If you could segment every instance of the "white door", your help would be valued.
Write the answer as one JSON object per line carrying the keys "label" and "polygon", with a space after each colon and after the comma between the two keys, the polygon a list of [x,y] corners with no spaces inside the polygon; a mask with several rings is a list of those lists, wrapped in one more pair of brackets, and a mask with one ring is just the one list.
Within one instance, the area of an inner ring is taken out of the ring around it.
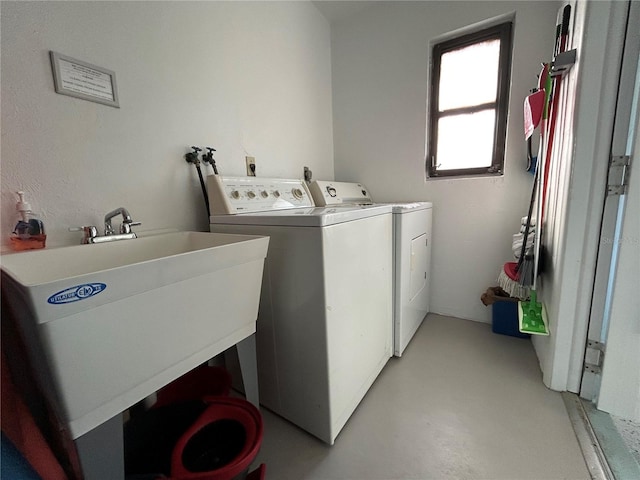
{"label": "white door", "polygon": [[[608,184],[618,184],[625,172],[627,176],[626,192],[621,195],[608,195],[605,205],[588,335],[590,345],[585,356],[585,368],[580,393],[583,398],[594,401],[599,409],[629,419],[640,420],[640,237],[638,227],[640,216],[640,163],[636,160],[634,168],[617,166],[610,169]],[[627,32],[612,145],[612,158],[623,159],[622,163],[640,157],[640,140],[638,114],[640,83],[638,56],[640,51],[640,3],[630,2]],[[605,350],[603,362],[599,350]]]}
{"label": "white door", "polygon": [[634,166],[631,170],[619,237],[615,240],[618,247],[617,267],[612,282],[609,322],[599,395],[596,404],[599,409],[624,418],[640,422],[640,232],[640,168],[640,164],[637,160],[640,156],[640,125],[636,124],[633,156],[636,160]]}

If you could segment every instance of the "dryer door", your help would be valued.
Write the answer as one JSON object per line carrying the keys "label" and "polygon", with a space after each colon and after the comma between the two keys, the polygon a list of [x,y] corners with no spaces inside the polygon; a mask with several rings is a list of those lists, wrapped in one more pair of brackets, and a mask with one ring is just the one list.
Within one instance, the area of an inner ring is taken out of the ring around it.
{"label": "dryer door", "polygon": [[410,289],[409,302],[413,301],[416,295],[422,291],[425,287],[427,282],[427,267],[429,263],[428,254],[428,241],[427,234],[425,233],[413,239],[412,238],[410,250],[411,260]]}

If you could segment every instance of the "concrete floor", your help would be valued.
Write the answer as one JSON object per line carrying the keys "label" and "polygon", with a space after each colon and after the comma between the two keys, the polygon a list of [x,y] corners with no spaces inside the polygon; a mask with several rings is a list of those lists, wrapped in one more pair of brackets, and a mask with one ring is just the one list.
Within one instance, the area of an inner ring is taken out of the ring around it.
{"label": "concrete floor", "polygon": [[266,463],[268,480],[340,479],[347,480],[472,479],[590,479],[560,393],[551,391],[543,385],[537,359],[530,341],[493,334],[489,325],[430,314],[417,333],[402,358],[391,359],[338,437],[334,446],[330,447],[278,416],[264,409],[265,433],[264,442],[255,463]]}

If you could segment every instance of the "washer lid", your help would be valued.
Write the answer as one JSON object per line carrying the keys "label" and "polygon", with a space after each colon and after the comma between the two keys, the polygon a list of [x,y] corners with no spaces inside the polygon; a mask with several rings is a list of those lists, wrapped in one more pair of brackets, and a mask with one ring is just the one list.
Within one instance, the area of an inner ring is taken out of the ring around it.
{"label": "washer lid", "polygon": [[292,209],[264,212],[246,213],[231,215],[215,215],[210,217],[210,223],[219,225],[223,224],[246,225],[323,227],[380,215],[390,214],[392,210],[391,205],[346,205],[340,206],[305,208]]}
{"label": "washer lid", "polygon": [[431,209],[434,205],[430,202],[413,202],[409,203],[390,203],[384,205],[391,205],[393,213],[407,213],[420,210]]}

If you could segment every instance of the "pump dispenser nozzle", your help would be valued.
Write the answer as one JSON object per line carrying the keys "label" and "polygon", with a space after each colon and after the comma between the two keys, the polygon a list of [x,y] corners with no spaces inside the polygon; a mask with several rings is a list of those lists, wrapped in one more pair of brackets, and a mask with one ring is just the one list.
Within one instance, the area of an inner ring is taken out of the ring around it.
{"label": "pump dispenser nozzle", "polygon": [[19,200],[16,204],[16,209],[20,214],[21,220],[25,222],[29,222],[29,217],[32,212],[30,204],[24,200],[24,191],[19,191],[15,193],[17,193]]}
{"label": "pump dispenser nozzle", "polygon": [[25,195],[23,191],[18,191],[17,194],[19,199],[15,206],[18,213],[18,220],[10,239],[11,245],[13,249],[17,251],[43,248],[45,247],[46,237],[43,223],[39,220],[32,217],[32,213],[31,205],[25,201]]}

